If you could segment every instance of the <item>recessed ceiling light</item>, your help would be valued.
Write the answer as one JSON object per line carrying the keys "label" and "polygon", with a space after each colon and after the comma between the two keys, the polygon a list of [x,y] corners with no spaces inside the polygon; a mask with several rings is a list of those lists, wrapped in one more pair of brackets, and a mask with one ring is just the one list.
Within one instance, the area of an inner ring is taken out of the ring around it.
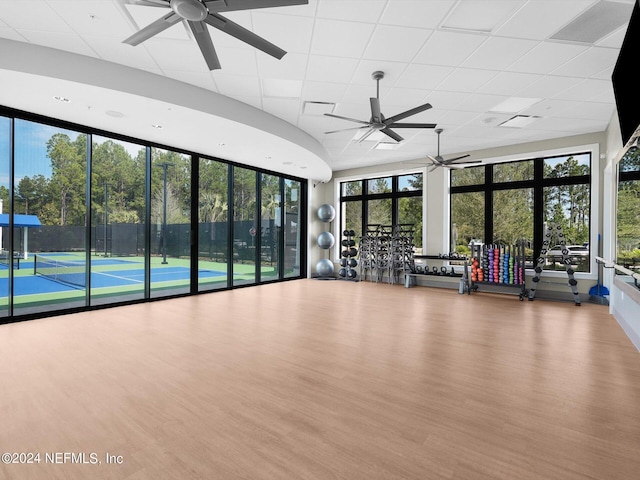
{"label": "recessed ceiling light", "polygon": [[303,106],[302,115],[323,115],[326,113],[333,113],[335,107],[335,103],[330,102],[312,101],[304,101]]}
{"label": "recessed ceiling light", "polygon": [[498,125],[498,126],[502,127],[517,128],[522,128],[529,125],[541,117],[534,116],[516,115],[510,119]]}
{"label": "recessed ceiling light", "polygon": [[53,98],[58,101],[62,102],[63,103],[70,103],[70,99],[67,98],[62,96],[54,96]]}
{"label": "recessed ceiling light", "polygon": [[397,143],[387,142],[379,142],[374,148],[374,149],[385,150],[396,150],[401,144]]}
{"label": "recessed ceiling light", "polygon": [[284,165],[291,165],[294,163],[291,161],[285,161],[281,163]]}
{"label": "recessed ceiling light", "polygon": [[151,126],[156,129],[162,129],[163,127],[162,125],[156,124],[152,124]]}
{"label": "recessed ceiling light", "polygon": [[107,115],[116,118],[121,118],[125,115],[123,113],[118,111],[112,110],[108,110],[104,113]]}

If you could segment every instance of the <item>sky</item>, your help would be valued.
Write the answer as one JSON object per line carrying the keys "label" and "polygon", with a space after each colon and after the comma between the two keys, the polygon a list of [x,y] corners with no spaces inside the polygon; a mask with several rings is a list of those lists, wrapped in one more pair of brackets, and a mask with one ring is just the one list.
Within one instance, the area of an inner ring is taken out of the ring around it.
{"label": "sky", "polygon": [[[15,119],[15,173],[16,183],[25,176],[31,177],[35,175],[42,175],[50,179],[52,172],[50,161],[47,155],[46,146],[49,139],[56,133],[64,133],[73,141],[79,136],[78,132],[19,119]],[[8,188],[9,184],[10,132],[10,120],[5,117],[0,117],[0,185]],[[143,146],[125,142],[119,142],[134,157]],[[105,137],[94,136],[93,141],[99,143],[106,141]]]}

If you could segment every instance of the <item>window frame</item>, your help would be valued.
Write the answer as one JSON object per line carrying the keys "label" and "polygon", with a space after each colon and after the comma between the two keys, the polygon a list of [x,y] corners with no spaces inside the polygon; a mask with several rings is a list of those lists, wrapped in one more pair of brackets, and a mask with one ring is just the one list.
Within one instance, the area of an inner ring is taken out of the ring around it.
{"label": "window frame", "polygon": [[[528,154],[489,158],[483,166],[469,168],[485,168],[485,179],[484,183],[473,185],[451,186],[453,170],[447,176],[449,188],[448,231],[449,239],[452,234],[452,195],[459,193],[477,192],[482,191],[485,197],[484,234],[486,239],[493,239],[493,191],[533,188],[534,196],[533,241],[534,259],[538,258],[542,245],[544,233],[544,217],[543,194],[545,187],[589,184],[589,244],[597,248],[598,240],[598,234],[600,230],[598,205],[599,199],[600,148],[598,144],[587,144],[559,149],[534,152]],[[544,160],[561,157],[575,156],[585,154],[590,155],[590,174],[569,177],[551,178],[544,178]],[[493,182],[493,169],[494,165],[521,161],[534,161],[534,174],[532,180],[528,180],[509,182]],[[595,258],[598,252],[591,247],[588,272],[575,272],[575,278],[591,279],[596,277],[597,268]],[[567,275],[564,271],[544,270],[543,274],[551,277]]]}

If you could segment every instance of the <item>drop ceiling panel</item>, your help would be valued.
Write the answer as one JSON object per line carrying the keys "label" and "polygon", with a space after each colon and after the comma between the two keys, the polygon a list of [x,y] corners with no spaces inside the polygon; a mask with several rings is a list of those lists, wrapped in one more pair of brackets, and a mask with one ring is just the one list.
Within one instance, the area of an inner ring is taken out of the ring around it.
{"label": "drop ceiling panel", "polygon": [[13,29],[8,27],[0,27],[0,38],[4,38],[19,41],[26,41],[24,40],[26,39]]}
{"label": "drop ceiling panel", "polygon": [[524,89],[542,78],[541,75],[507,72],[500,72],[483,85],[477,90],[478,93],[498,95],[514,96]]}
{"label": "drop ceiling panel", "polygon": [[67,23],[50,7],[48,3],[42,0],[22,0],[18,1],[2,1],[0,13],[2,20],[6,25],[18,30],[41,31],[47,32],[70,33],[74,33]]}
{"label": "drop ceiling panel", "polygon": [[323,55],[354,58],[360,58],[365,50],[376,25],[370,24],[321,19],[316,19],[311,48],[311,53],[315,55]]}
{"label": "drop ceiling panel", "polygon": [[304,80],[306,73],[308,56],[295,53],[287,53],[280,61],[268,55],[256,55],[257,64],[259,75],[265,77],[269,77],[288,78],[294,80]]}
{"label": "drop ceiling panel", "polygon": [[384,78],[380,80],[381,87],[388,87],[394,85],[402,74],[410,64],[406,62],[398,62],[375,60],[368,60],[362,59],[358,64],[353,74],[351,83],[365,87],[370,87],[372,92],[375,92],[375,81],[372,77],[372,73],[376,71],[380,71],[384,72]]}
{"label": "drop ceiling panel", "polygon": [[616,61],[618,52],[613,49],[597,47],[592,47],[577,56],[552,72],[551,73],[555,75],[559,75],[579,77],[592,77],[609,68],[612,68]]}
{"label": "drop ceiling panel", "polygon": [[349,85],[345,83],[327,83],[311,81],[304,81],[302,95],[305,100],[314,101],[334,102],[335,103],[341,101]]}
{"label": "drop ceiling panel", "polygon": [[343,83],[350,83],[352,77],[358,64],[358,59],[335,57],[316,55],[312,55],[309,60],[306,79],[318,82]]}
{"label": "drop ceiling panel", "polygon": [[497,75],[500,72],[488,70],[482,70],[463,68],[457,68],[438,85],[439,89],[450,91],[471,93],[475,92],[481,87]]}
{"label": "drop ceiling panel", "polygon": [[472,34],[439,30],[434,32],[429,38],[423,47],[413,60],[416,63],[451,66],[457,66],[463,62],[483,43],[487,40],[487,36],[480,34]]}
{"label": "drop ceiling panel", "polygon": [[144,46],[154,58],[161,70],[165,68],[172,70],[199,71],[206,69],[206,64],[198,47],[195,41],[187,40],[180,41],[163,38],[154,37],[144,42]]}
{"label": "drop ceiling panel", "polygon": [[573,88],[582,81],[580,78],[572,77],[563,77],[559,76],[545,75],[534,83],[524,88],[520,91],[519,96],[534,98],[562,98],[562,93]]}
{"label": "drop ceiling panel", "polygon": [[579,81],[570,89],[565,90],[555,95],[555,98],[578,101],[591,100],[603,96],[607,98],[607,103],[610,103],[613,95],[613,90],[611,82],[602,80],[592,79],[586,79],[588,80]]}
{"label": "drop ceiling panel", "polygon": [[498,36],[525,38],[540,40],[546,39],[594,3],[590,0],[571,0],[559,2],[555,0],[536,0],[528,2],[515,12],[511,18],[495,31]]}
{"label": "drop ceiling panel", "polygon": [[374,31],[363,56],[365,59],[407,62],[411,60],[422,47],[433,31],[430,30],[383,25],[378,25]]}
{"label": "drop ceiling panel", "polygon": [[335,0],[319,1],[317,13],[319,18],[327,19],[344,20],[369,23],[376,23],[379,19],[387,2],[386,0],[339,0],[339,5],[337,5]]}
{"label": "drop ceiling panel", "polygon": [[519,59],[538,44],[538,42],[531,40],[509,38],[491,37],[484,42],[474,53],[461,64],[465,67],[500,70],[504,69]]}
{"label": "drop ceiling panel", "polygon": [[396,82],[395,85],[399,87],[433,89],[435,88],[455,70],[451,67],[428,65],[411,64],[407,68]]}
{"label": "drop ceiling panel", "polygon": [[466,0],[459,0],[454,7],[441,26],[445,28],[460,30],[469,30],[487,32],[485,33],[493,32],[522,6],[526,3],[526,0],[496,0],[488,1]]}
{"label": "drop ceiling panel", "polygon": [[214,75],[214,79],[220,93],[224,95],[235,97],[256,97],[260,98],[262,94],[258,77],[237,75],[232,75],[224,73]]}
{"label": "drop ceiling panel", "polygon": [[581,45],[566,44],[557,42],[544,42],[537,45],[508,67],[507,70],[517,72],[547,74],[560,67],[578,55],[587,51],[589,47]]}
{"label": "drop ceiling panel", "polygon": [[[121,35],[123,40],[132,33],[130,27],[123,20],[122,10],[114,3],[105,1],[89,0],[78,1],[74,0],[57,0],[47,3],[77,33],[98,36],[110,36]],[[155,9],[158,14],[162,13],[161,9]]]}
{"label": "drop ceiling panel", "polygon": [[97,53],[100,58],[111,62],[118,63],[135,68],[141,68],[147,70],[153,69],[158,70],[157,64],[146,48],[138,48],[101,36],[97,37],[88,35],[83,36],[85,42]]}
{"label": "drop ceiling panel", "polygon": [[311,41],[314,24],[313,18],[307,17],[296,17],[289,15],[277,15],[269,12],[269,10],[255,11],[252,16],[253,31],[270,42],[290,53],[301,53],[308,54],[311,45]]}
{"label": "drop ceiling panel", "polygon": [[431,0],[427,1],[405,0],[390,0],[381,18],[380,23],[384,24],[404,26],[409,26],[434,29],[440,25],[443,20],[455,4],[457,0]]}

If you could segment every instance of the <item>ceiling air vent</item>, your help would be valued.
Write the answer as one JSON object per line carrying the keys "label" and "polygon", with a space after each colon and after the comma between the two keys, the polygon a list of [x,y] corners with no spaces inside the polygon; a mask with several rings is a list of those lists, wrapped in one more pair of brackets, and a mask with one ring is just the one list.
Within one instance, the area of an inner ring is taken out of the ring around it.
{"label": "ceiling air vent", "polygon": [[628,22],[630,17],[633,6],[632,4],[601,0],[585,11],[571,22],[550,37],[551,39],[557,40],[591,44],[608,35]]}

